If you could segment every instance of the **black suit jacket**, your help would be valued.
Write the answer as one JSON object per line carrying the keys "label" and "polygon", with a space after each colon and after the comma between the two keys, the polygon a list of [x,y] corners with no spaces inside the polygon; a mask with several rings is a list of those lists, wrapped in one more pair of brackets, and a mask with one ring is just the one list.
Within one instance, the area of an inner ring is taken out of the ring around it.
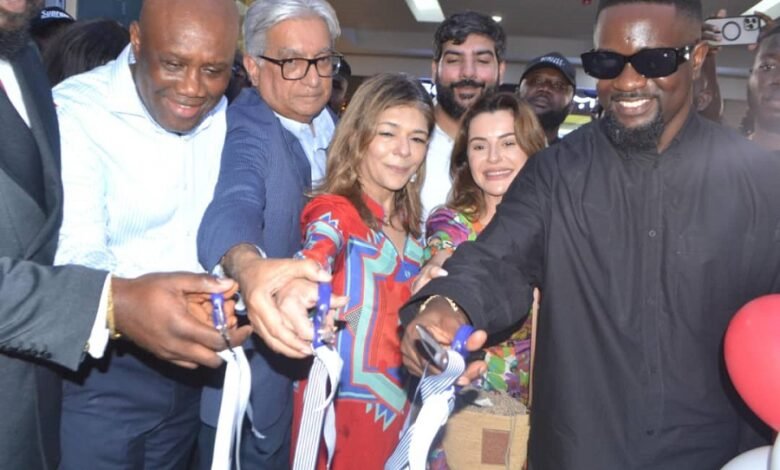
{"label": "black suit jacket", "polygon": [[36,49],[31,43],[10,61],[21,89],[30,122],[28,129],[5,95],[0,97],[0,180],[0,415],[0,469],[54,469],[58,460],[60,399],[61,387],[56,369],[60,367],[75,369],[82,360],[107,273],[74,266],[52,268],[62,214],[62,191],[60,175],[59,134],[49,85]]}

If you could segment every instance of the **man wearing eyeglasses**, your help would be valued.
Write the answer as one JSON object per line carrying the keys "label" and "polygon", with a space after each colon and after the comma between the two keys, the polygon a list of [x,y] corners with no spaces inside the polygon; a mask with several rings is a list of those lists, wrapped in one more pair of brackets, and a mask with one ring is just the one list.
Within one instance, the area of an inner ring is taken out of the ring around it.
{"label": "man wearing eyeglasses", "polygon": [[[337,16],[325,0],[257,0],[248,9],[244,24],[245,66],[253,87],[244,89],[227,111],[227,136],[222,155],[222,164],[213,200],[206,211],[198,233],[199,259],[206,269],[219,268],[238,281],[250,320],[257,334],[245,346],[252,371],[251,416],[241,442],[241,465],[246,468],[288,469],[292,418],[292,374],[298,366],[296,361],[288,359],[311,356],[311,343],[298,338],[292,327],[279,316],[263,310],[255,302],[256,292],[262,288],[255,275],[262,258],[259,248],[272,258],[291,258],[301,247],[299,219],[307,194],[325,174],[326,152],[335,127],[335,118],[326,108],[332,88],[332,78],[339,70],[342,58],[333,48],[340,31]],[[201,409],[200,468],[210,468],[221,393],[218,378],[214,387],[204,389]]]}
{"label": "man wearing eyeglasses", "polygon": [[519,83],[518,92],[519,96],[529,102],[545,132],[549,145],[559,142],[558,130],[572,109],[574,94],[576,90],[576,71],[569,61],[562,55],[556,52],[551,52],[534,59],[529,63],[522,75]]}
{"label": "man wearing eyeglasses", "polygon": [[[594,35],[595,49],[582,56],[584,70],[595,78],[605,118],[582,127],[528,161],[499,206],[497,214],[475,242],[462,245],[444,265],[449,275],[430,281],[400,313],[406,326],[402,349],[408,370],[419,375],[425,359],[415,348],[417,323],[430,328],[444,345],[450,343],[460,325],[469,322],[479,329],[467,340],[469,349],[480,348],[487,335],[517,323],[530,308],[534,287],[541,291],[529,449],[530,469],[719,469],[736,454],[765,442],[757,422],[733,391],[722,364],[722,339],[729,320],[742,305],[757,296],[780,291],[780,160],[728,129],[699,116],[692,107],[692,85],[708,50],[700,40],[702,6],[698,0],[601,0]],[[460,380],[463,384],[478,376],[486,365],[475,361]]]}

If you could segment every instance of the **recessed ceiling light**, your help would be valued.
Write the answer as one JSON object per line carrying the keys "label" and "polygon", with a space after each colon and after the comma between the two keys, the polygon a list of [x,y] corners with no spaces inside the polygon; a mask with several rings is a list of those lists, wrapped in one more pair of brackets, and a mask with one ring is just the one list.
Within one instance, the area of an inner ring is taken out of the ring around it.
{"label": "recessed ceiling light", "polygon": [[444,21],[444,15],[438,0],[406,0],[407,5],[418,22],[431,22],[438,23]]}
{"label": "recessed ceiling light", "polygon": [[501,15],[493,15],[492,18],[495,22],[500,23],[502,20],[503,19]]}

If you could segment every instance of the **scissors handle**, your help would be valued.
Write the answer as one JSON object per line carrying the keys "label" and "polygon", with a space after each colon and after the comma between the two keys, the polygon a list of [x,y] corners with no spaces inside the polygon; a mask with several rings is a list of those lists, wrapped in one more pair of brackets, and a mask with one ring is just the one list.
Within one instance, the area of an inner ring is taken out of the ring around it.
{"label": "scissors handle", "polygon": [[220,293],[212,293],[210,297],[211,297],[212,307],[212,320],[215,327],[219,330],[225,328],[226,321],[224,313],[224,296]]}
{"label": "scissors handle", "polygon": [[223,339],[228,350],[233,351],[227,332],[227,321],[224,310],[224,296],[220,293],[211,293],[212,311],[212,320],[215,327],[219,332]]}
{"label": "scissors handle", "polygon": [[330,283],[322,282],[318,286],[318,298],[313,319],[313,324],[314,332],[312,345],[315,349],[325,344],[322,338],[322,329],[327,315],[330,308],[330,302],[332,291],[332,287]]}
{"label": "scissors handle", "polygon": [[470,325],[462,325],[457,331],[453,339],[451,346],[451,348],[465,358],[470,354],[466,347],[466,343],[471,334],[476,330]]}

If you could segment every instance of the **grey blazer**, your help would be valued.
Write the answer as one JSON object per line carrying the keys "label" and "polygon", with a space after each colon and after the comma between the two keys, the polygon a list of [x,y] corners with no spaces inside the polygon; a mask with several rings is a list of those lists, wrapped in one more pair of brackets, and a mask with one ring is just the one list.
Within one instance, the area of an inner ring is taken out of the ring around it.
{"label": "grey blazer", "polygon": [[74,266],[52,268],[62,213],[62,191],[60,175],[59,133],[49,85],[36,49],[30,44],[10,61],[21,89],[30,122],[29,129],[0,89],[0,416],[0,469],[47,469],[56,467],[59,450],[59,423],[61,384],[56,369],[60,367],[75,369],[82,360],[107,273]]}

